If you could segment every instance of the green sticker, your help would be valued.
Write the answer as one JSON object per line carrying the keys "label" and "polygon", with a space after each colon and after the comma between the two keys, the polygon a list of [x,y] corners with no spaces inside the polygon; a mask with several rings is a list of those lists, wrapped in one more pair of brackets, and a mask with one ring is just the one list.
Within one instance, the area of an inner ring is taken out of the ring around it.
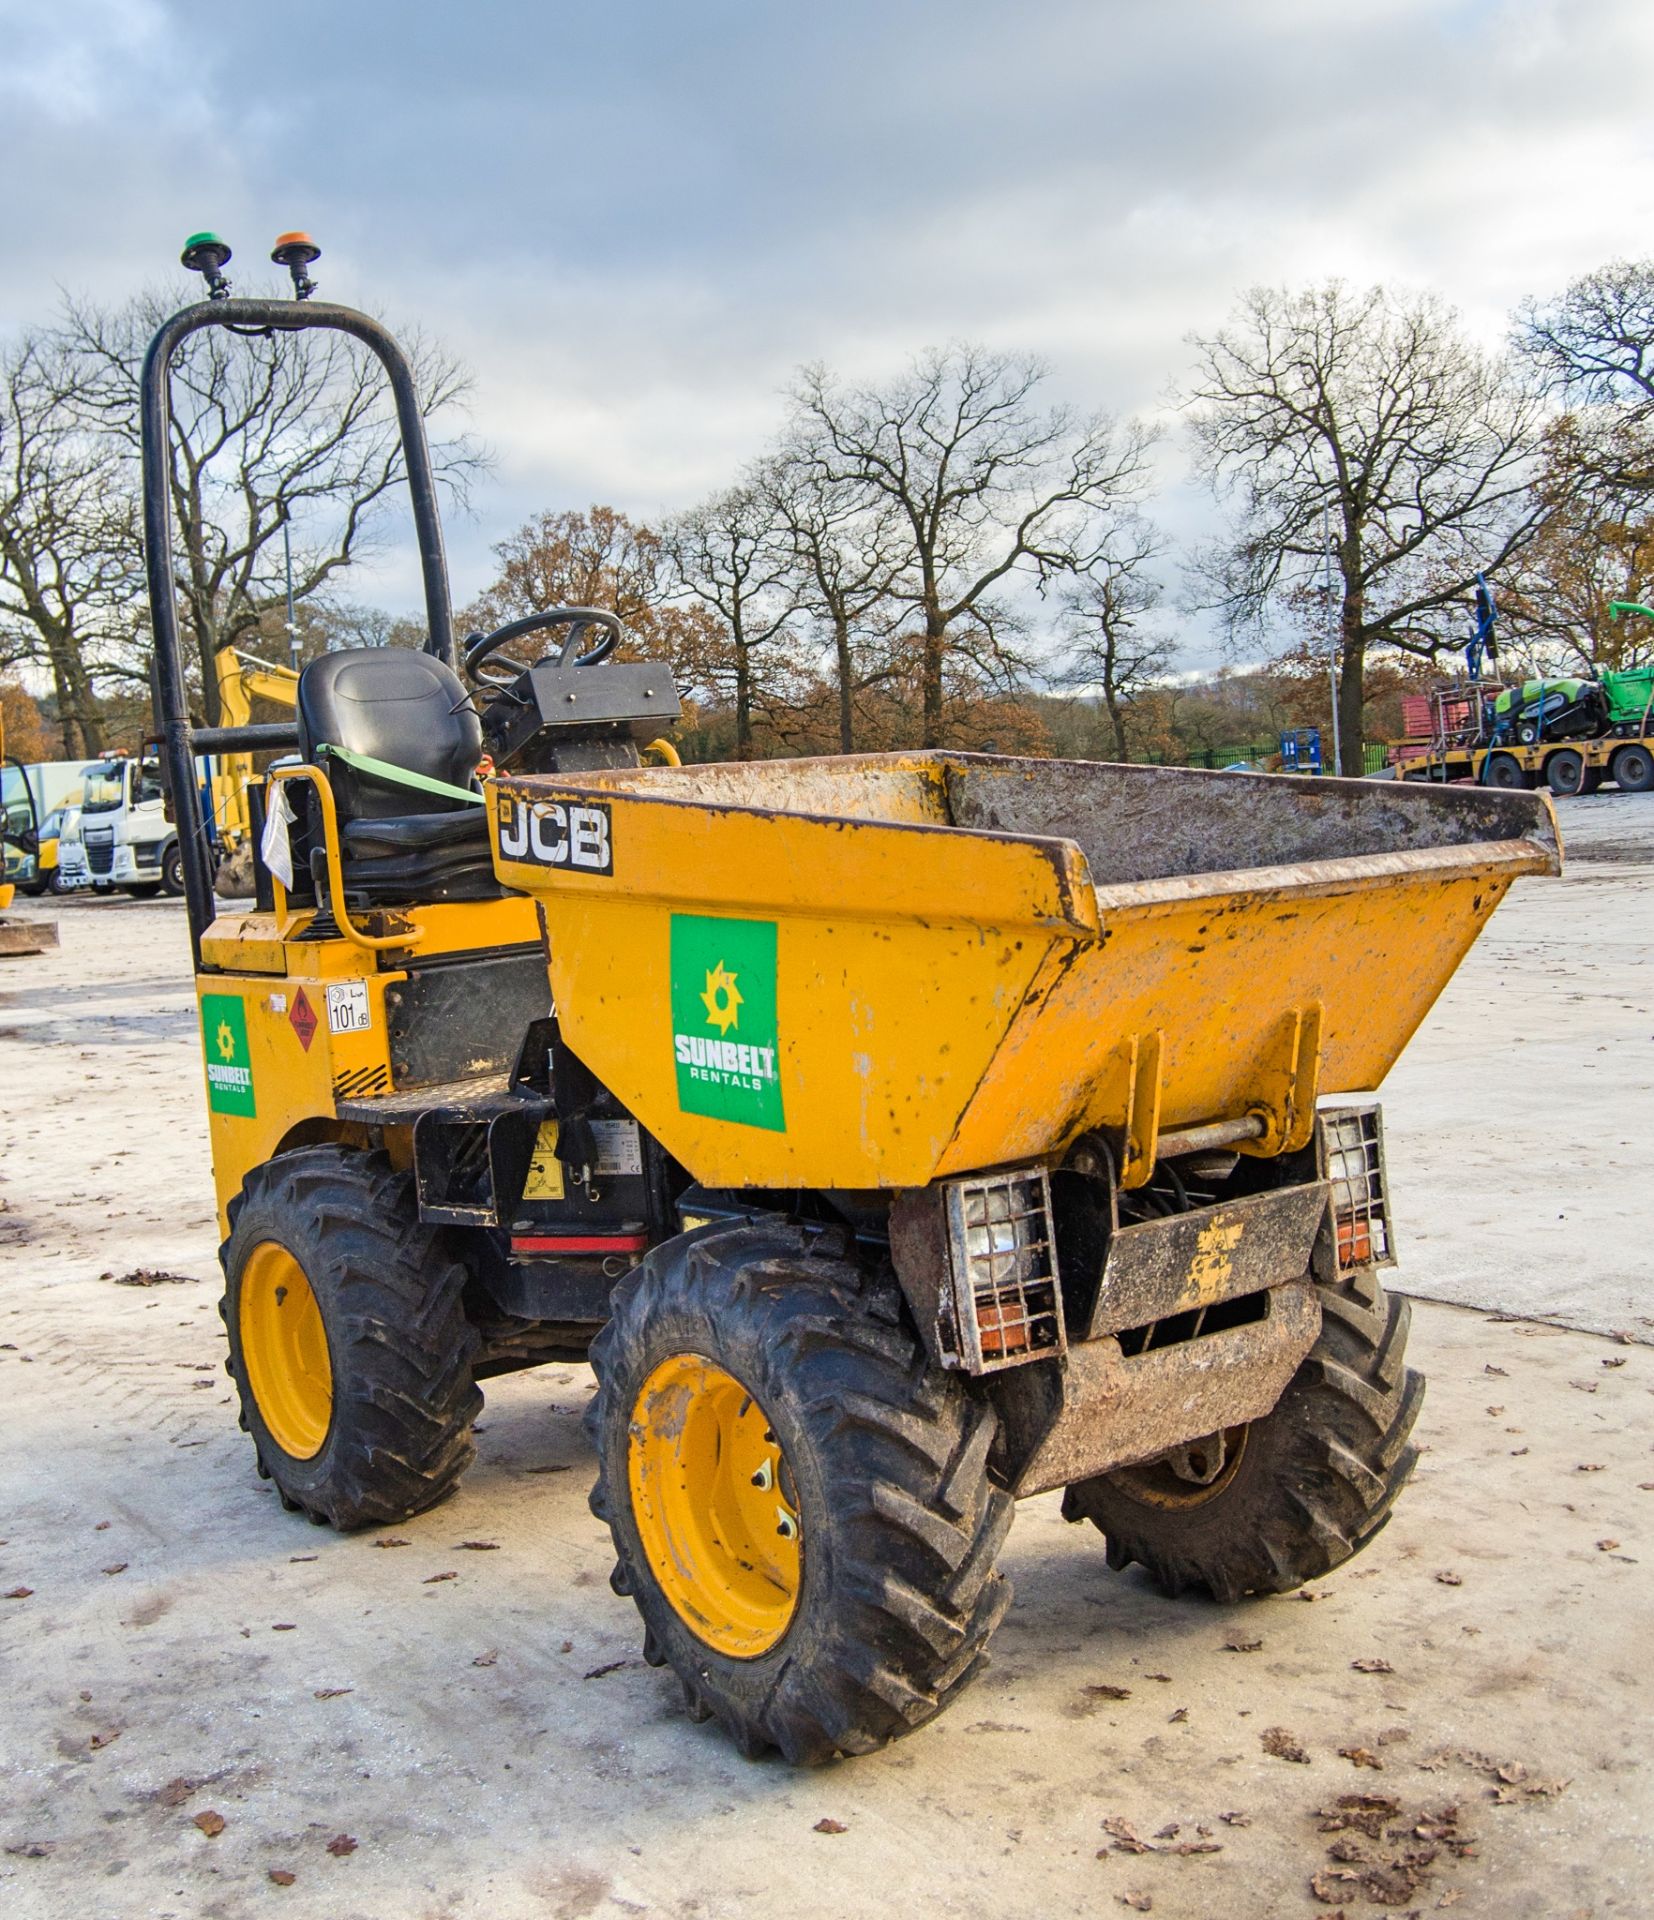
{"label": "green sticker", "polygon": [[776,1131],[786,1131],[778,1064],[777,972],[777,929],[774,923],[673,914],[670,932],[671,1005],[679,1103],[684,1112]]}
{"label": "green sticker", "polygon": [[207,994],[202,997],[201,1012],[209,1107],[212,1112],[249,1117],[257,1115],[248,1043],[244,1000],[238,995]]}

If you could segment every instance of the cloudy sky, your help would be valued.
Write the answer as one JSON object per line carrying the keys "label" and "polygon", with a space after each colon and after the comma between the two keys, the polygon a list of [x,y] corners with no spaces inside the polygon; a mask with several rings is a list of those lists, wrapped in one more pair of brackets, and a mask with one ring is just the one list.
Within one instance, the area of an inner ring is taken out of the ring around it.
{"label": "cloudy sky", "polygon": [[[604,0],[326,0],[253,7],[208,0],[0,0],[0,103],[10,164],[0,328],[47,316],[60,286],[112,300],[144,284],[197,286],[173,266],[184,235],[210,225],[234,244],[242,291],[258,288],[273,235],[303,225],[323,244],[323,294],[426,326],[475,371],[473,421],[499,462],[449,541],[461,601],[488,578],[490,544],[535,510],[605,500],[644,517],[685,504],[727,479],[773,430],[791,369],[810,359],[876,378],[924,345],[962,336],[1044,356],[1055,396],[1120,412],[1163,412],[1189,361],[1184,335],[1217,324],[1242,286],[1337,275],[1438,288],[1491,343],[1514,305],[1614,256],[1648,253],[1654,203],[1654,8],[1644,0],[931,0]],[[1159,517],[1185,537],[1209,518],[1172,436]],[[406,558],[390,549],[355,591],[394,604],[414,599]]]}

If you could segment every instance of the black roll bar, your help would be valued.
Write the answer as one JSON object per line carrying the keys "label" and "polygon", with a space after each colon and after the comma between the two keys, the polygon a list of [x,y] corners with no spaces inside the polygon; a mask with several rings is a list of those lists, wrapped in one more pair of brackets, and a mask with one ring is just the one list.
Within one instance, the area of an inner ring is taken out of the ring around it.
{"label": "black roll bar", "polygon": [[204,301],[179,311],[161,325],[150,344],[142,371],[141,412],[146,567],[155,657],[155,727],[161,739],[179,839],[194,965],[201,969],[201,937],[214,916],[212,870],[194,765],[195,752],[247,752],[297,744],[291,727],[191,728],[189,724],[172,559],[174,533],[171,494],[171,368],[178,347],[195,332],[215,326],[248,333],[330,330],[347,334],[370,348],[385,369],[395,401],[424,583],[427,624],[426,650],[455,666],[452,616],[434,473],[412,368],[393,336],[378,321],[354,309],[311,301],[225,298]]}

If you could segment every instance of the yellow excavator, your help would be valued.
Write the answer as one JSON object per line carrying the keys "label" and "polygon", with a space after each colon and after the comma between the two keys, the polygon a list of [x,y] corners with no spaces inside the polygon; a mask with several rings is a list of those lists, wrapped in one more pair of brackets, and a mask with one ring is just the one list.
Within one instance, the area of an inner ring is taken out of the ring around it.
{"label": "yellow excavator", "polygon": [[[233,750],[213,757],[210,784],[211,810],[218,853],[213,890],[222,897],[252,897],[254,890],[252,829],[248,791],[256,779],[253,753]],[[234,647],[219,651],[216,664],[222,727],[241,730],[250,725],[254,698],[293,709],[300,675],[294,669],[265,661]]]}

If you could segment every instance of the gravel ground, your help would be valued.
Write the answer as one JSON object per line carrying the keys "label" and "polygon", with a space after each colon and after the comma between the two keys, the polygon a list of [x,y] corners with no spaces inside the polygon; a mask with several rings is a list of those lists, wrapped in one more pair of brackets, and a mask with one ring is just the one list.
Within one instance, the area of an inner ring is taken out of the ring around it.
{"label": "gravel ground", "polygon": [[[640,1663],[634,1610],[608,1591],[606,1537],[587,1512],[586,1368],[559,1366],[489,1384],[476,1466],[453,1502],[387,1535],[338,1538],[286,1515],[254,1474],[221,1367],[215,1241],[183,916],[171,903],[59,902],[62,950],[0,971],[0,1595],[0,1700],[0,1913],[10,1920],[97,1916],[559,1917],[958,1914],[1253,1916],[1449,1911],[1512,1920],[1646,1915],[1654,1906],[1646,1651],[1654,1642],[1654,1322],[1639,1280],[1649,1181],[1637,1162],[1654,1101],[1642,950],[1650,929],[1654,801],[1613,797],[1565,805],[1571,876],[1518,888],[1384,1091],[1406,1289],[1417,1294],[1412,1358],[1430,1374],[1418,1476],[1374,1548],[1310,1594],[1233,1608],[1159,1600],[1136,1575],[1108,1575],[1095,1535],[1063,1525],[1054,1497],[1024,1505],[1004,1562],[1018,1594],[987,1675],[940,1723],[884,1754],[812,1775],[746,1762],[680,1713],[673,1681]],[[141,1269],[183,1276],[145,1287],[121,1282]]]}

